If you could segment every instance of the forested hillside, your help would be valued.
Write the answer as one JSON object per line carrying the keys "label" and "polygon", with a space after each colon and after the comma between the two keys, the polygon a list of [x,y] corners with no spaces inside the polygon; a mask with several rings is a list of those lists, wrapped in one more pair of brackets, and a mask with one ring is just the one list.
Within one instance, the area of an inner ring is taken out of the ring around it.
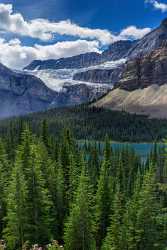
{"label": "forested hillside", "polygon": [[105,140],[105,136],[108,135],[109,138],[115,141],[146,142],[152,142],[159,141],[167,137],[167,120],[149,119],[145,116],[130,114],[122,111],[122,112],[108,110],[101,108],[91,107],[88,105],[81,105],[75,107],[69,108],[65,108],[51,109],[45,112],[31,114],[21,118],[16,118],[5,120],[0,121],[0,133],[4,136],[11,131],[10,133],[17,134],[22,122],[26,121],[31,126],[34,133],[39,134],[41,129],[41,125],[40,125],[43,120],[46,120],[49,128],[49,132],[54,136],[58,136],[63,128],[70,128],[74,135],[76,139],[82,139]]}
{"label": "forested hillside", "polygon": [[16,133],[9,134],[0,141],[0,186],[1,190],[0,197],[0,230],[1,244],[6,244],[8,250],[30,250],[33,244],[37,244],[34,249],[39,248],[53,250],[59,249],[72,250],[123,250],[127,249],[138,250],[166,250],[167,219],[167,169],[166,150],[155,146],[146,162],[141,161],[132,149],[126,148],[119,150],[113,150],[107,137],[104,150],[97,144],[85,144],[81,149],[78,145],[68,129],[62,131],[60,135],[56,137],[50,136],[47,123],[43,121],[40,134],[36,135],[32,133],[27,124],[22,124]]}

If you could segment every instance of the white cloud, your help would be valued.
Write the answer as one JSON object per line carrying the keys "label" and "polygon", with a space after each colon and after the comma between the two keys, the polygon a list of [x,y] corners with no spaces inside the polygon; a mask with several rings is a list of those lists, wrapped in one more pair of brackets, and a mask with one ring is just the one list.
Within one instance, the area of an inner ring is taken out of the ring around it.
{"label": "white cloud", "polygon": [[78,25],[68,20],[56,22],[51,22],[46,19],[41,19],[25,20],[22,14],[13,12],[13,6],[10,4],[0,4],[0,35],[6,32],[19,37],[23,36],[27,36],[32,38],[36,38],[47,41],[53,38],[56,34],[63,35],[67,35],[75,37],[78,40],[70,41],[58,42],[54,44],[50,45],[41,45],[37,44],[30,46],[26,46],[22,44],[20,40],[16,38],[9,41],[6,41],[0,37],[0,61],[9,67],[17,69],[23,68],[25,66],[35,59],[39,59],[43,60],[50,59],[55,59],[63,57],[67,57],[77,55],[82,53],[91,52],[99,52],[101,47],[101,46],[110,44],[115,41],[121,40],[132,39],[138,39],[142,37],[146,34],[152,30],[150,28],[146,28],[140,29],[134,26],[131,26],[124,29],[118,34],[114,34],[107,30],[97,29],[93,29],[85,27],[81,27]]}
{"label": "white cloud", "polygon": [[140,29],[135,26],[130,26],[122,30],[119,36],[118,36],[121,40],[124,39],[140,39],[152,30],[150,28],[146,28]]}
{"label": "white cloud", "polygon": [[99,29],[91,29],[86,27],[82,27],[68,20],[56,22],[51,22],[45,19],[34,19],[30,21],[26,21],[23,16],[19,13],[13,13],[13,6],[10,4],[0,4],[0,30],[10,32],[17,34],[21,36],[28,36],[33,38],[37,38],[43,40],[49,40],[53,38],[53,36],[57,34],[62,35],[67,35],[77,37],[82,39],[86,39],[97,40],[105,45],[112,43],[114,41],[121,39],[126,39],[131,38],[136,39],[140,38],[147,33],[151,29],[147,28],[143,29],[137,29],[134,25],[122,31],[120,35],[113,35],[111,31]]}
{"label": "white cloud", "polygon": [[167,4],[154,0],[147,0],[144,2],[152,4],[155,9],[160,10],[163,12],[167,12]]}
{"label": "white cloud", "polygon": [[54,34],[67,35],[78,37],[85,39],[86,38],[98,40],[102,43],[105,44],[111,43],[114,37],[108,30],[94,29],[87,28],[85,27],[81,27],[74,23],[73,23],[69,20],[62,21],[58,22],[50,22],[49,20],[45,19],[34,19],[30,21],[26,21],[23,16],[19,13],[13,13],[13,6],[10,4],[0,4],[0,30],[3,30],[17,34],[34,38],[37,38],[43,40],[47,40],[45,41],[52,39],[52,38]]}
{"label": "white cloud", "polygon": [[4,39],[0,39],[0,62],[11,68],[18,69],[20,69],[29,64],[32,60],[39,59],[43,60],[50,59],[57,59],[63,57],[68,57],[80,54],[94,51],[95,52],[99,52],[99,42],[97,41],[90,41],[82,40],[70,41],[60,42],[56,43],[56,44],[43,46],[39,45],[34,45],[33,47],[29,46],[22,46],[21,42],[17,39],[13,39],[8,42],[7,43]]}

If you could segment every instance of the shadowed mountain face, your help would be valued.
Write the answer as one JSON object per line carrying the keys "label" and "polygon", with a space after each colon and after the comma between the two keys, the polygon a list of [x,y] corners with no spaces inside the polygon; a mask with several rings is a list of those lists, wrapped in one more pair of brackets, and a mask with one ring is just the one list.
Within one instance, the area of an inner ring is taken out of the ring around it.
{"label": "shadowed mountain face", "polygon": [[15,72],[0,64],[0,118],[23,115],[29,113],[45,110],[52,107],[58,107],[63,106],[76,105],[85,102],[89,102],[106,93],[106,88],[95,88],[91,86],[81,85],[74,86],[70,86],[67,84],[63,87],[62,91],[58,92],[54,91],[50,89],[38,78],[32,75],[27,74],[23,73],[19,73]]}
{"label": "shadowed mountain face", "polygon": [[31,112],[35,112],[41,110],[45,110],[52,102],[55,98],[57,94],[45,86],[45,84],[39,79],[33,76],[14,72],[6,67],[0,63],[0,108],[1,106],[0,113],[0,118],[10,116],[20,115]]}

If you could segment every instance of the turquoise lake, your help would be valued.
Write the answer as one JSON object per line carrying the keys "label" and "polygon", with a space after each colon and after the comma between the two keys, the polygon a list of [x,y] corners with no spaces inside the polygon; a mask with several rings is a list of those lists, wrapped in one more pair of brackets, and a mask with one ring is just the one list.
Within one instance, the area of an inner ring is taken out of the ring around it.
{"label": "turquoise lake", "polygon": [[[117,149],[123,147],[128,147],[126,146],[133,148],[137,154],[139,154],[142,158],[146,158],[151,151],[153,149],[154,145],[153,143],[124,143],[116,142],[112,142],[111,144],[113,149]],[[156,144],[160,147],[161,147],[165,144],[161,143]],[[84,141],[80,141],[80,145],[83,145],[85,142]],[[100,144],[103,148],[104,145],[104,142],[100,142]],[[94,142],[92,141],[92,143],[96,143]]]}

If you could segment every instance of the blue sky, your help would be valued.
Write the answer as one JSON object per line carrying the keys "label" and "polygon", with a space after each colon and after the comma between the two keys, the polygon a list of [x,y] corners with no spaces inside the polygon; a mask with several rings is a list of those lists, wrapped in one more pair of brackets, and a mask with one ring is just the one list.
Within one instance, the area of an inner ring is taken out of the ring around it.
{"label": "blue sky", "polygon": [[[159,11],[155,11],[151,4],[147,4],[142,0],[105,0],[101,1],[95,0],[34,0],[1,0],[0,2],[5,3],[9,3],[13,4],[14,10],[21,13],[28,19],[41,18],[45,18],[56,21],[62,20],[69,19],[83,26],[87,26],[93,28],[109,29],[115,32],[119,31],[125,27],[133,24],[139,27],[147,27],[145,26],[153,27],[157,26],[162,19],[167,16],[167,13]],[[160,1],[167,4],[167,1]]]}
{"label": "blue sky", "polygon": [[167,17],[167,0],[104,0],[102,1],[94,0],[9,0],[0,0],[0,61],[12,68],[22,68],[32,60],[37,59],[43,59],[65,57],[74,55],[78,53],[83,53],[93,51],[99,52],[106,47],[112,42],[122,39],[138,39],[145,35],[160,24],[161,20]]}

